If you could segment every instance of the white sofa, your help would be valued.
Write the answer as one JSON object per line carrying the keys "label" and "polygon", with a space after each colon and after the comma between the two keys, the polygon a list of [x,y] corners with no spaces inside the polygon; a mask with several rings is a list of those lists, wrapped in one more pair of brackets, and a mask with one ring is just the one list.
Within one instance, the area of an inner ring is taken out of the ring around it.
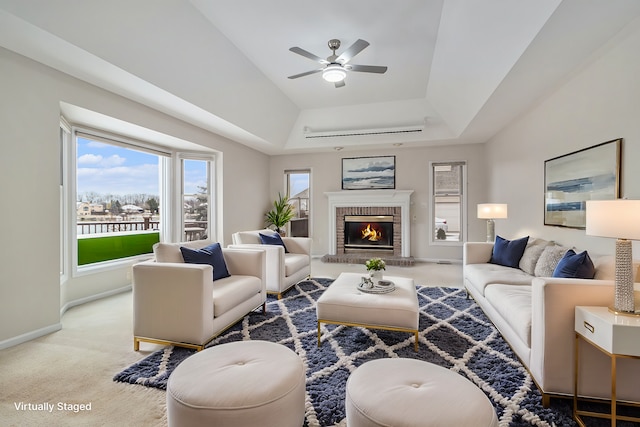
{"label": "white sofa", "polygon": [[310,263],[311,239],[303,237],[281,237],[286,249],[278,245],[261,244],[260,234],[269,235],[275,235],[274,230],[264,229],[263,230],[241,231],[232,234],[232,243],[228,248],[249,248],[266,250],[266,283],[267,293],[276,294],[279,300],[283,293],[302,280],[310,276]]}
{"label": "white sofa", "polygon": [[200,249],[214,243],[206,240],[180,243],[159,243],[154,246],[155,259],[142,262],[133,266],[133,278],[134,350],[138,352],[141,341],[175,345],[202,350],[208,342],[249,313],[261,306],[264,313],[266,300],[265,273],[265,251],[256,250],[221,249],[230,276],[213,281],[213,269],[211,265],[185,263],[179,247],[183,246],[192,249]]}
{"label": "white sofa", "polygon": [[[464,286],[500,332],[529,371],[543,396],[543,405],[548,406],[550,397],[556,395],[573,395],[574,387],[573,379],[575,334],[574,330],[575,306],[610,306],[614,298],[613,280],[614,276],[614,261],[612,256],[591,257],[596,270],[595,279],[576,279],[547,277],[551,265],[535,265],[543,262],[543,248],[554,244],[540,239],[531,239],[520,262],[520,269],[490,263],[494,243],[468,242],[464,244],[463,261]],[[599,398],[610,398],[611,386],[611,370],[610,359],[592,346],[581,345],[580,395]],[[637,360],[619,359],[618,364],[618,400],[640,401],[640,364]],[[547,252],[562,253],[557,246]],[[545,256],[544,264],[551,259]]]}

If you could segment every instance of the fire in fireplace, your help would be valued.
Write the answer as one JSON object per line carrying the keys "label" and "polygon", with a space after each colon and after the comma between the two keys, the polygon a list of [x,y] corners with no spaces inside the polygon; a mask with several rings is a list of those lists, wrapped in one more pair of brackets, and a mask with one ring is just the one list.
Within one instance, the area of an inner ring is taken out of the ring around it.
{"label": "fire in fireplace", "polygon": [[393,216],[387,215],[367,215],[363,216],[344,216],[345,251],[364,250],[389,250],[393,251]]}

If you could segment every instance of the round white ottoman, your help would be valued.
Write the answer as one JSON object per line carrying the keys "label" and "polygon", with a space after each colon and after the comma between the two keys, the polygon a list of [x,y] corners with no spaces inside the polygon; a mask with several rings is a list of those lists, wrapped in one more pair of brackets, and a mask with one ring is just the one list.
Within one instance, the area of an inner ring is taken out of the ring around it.
{"label": "round white ottoman", "polygon": [[348,427],[396,426],[411,427],[451,427],[455,426],[498,427],[498,422],[495,410],[484,393],[472,383],[457,373],[427,362],[411,359],[395,358],[397,359],[380,359],[367,362],[357,368],[348,378],[346,389],[346,415]]}
{"label": "round white ottoman", "polygon": [[257,426],[299,427],[303,424],[305,409],[305,374],[302,361],[297,354],[285,346],[265,341],[242,341],[218,345],[197,353],[183,361],[172,373],[167,383],[167,414],[169,426],[181,427],[214,425],[219,427]]}

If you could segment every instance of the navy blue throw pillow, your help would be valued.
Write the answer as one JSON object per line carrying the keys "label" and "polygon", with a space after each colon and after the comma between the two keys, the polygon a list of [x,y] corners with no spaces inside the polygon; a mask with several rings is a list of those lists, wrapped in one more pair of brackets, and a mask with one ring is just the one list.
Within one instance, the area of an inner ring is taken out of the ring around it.
{"label": "navy blue throw pillow", "polygon": [[511,241],[496,235],[496,238],[490,262],[494,264],[515,268],[519,268],[519,263],[527,244],[529,236]]}
{"label": "navy blue throw pillow", "polygon": [[230,276],[224,258],[221,247],[219,243],[215,243],[213,244],[201,249],[192,249],[185,247],[180,247],[181,252],[185,263],[204,264],[210,264],[213,268],[213,281]]}
{"label": "navy blue throw pillow", "polygon": [[578,254],[574,250],[570,249],[565,254],[556,267],[551,277],[568,278],[593,279],[595,275],[595,267],[586,250]]}
{"label": "navy blue throw pillow", "polygon": [[260,239],[262,244],[269,245],[279,245],[283,247],[285,251],[285,253],[288,253],[286,246],[282,240],[280,235],[276,233],[276,234],[267,235],[265,234],[259,233]]}

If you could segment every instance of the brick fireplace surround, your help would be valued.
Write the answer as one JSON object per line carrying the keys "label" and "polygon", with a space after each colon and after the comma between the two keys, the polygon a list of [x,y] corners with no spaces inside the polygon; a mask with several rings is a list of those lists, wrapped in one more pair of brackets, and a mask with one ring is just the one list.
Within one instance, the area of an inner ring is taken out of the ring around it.
{"label": "brick fireplace surround", "polygon": [[[342,191],[325,193],[329,200],[329,248],[331,252],[323,257],[323,261],[327,262],[348,263],[359,263],[373,256],[378,256],[384,259],[391,265],[413,265],[414,259],[410,255],[410,197],[413,192],[412,190],[346,190]],[[373,250],[367,251],[345,252],[344,243],[344,215],[393,215],[393,254]]]}

